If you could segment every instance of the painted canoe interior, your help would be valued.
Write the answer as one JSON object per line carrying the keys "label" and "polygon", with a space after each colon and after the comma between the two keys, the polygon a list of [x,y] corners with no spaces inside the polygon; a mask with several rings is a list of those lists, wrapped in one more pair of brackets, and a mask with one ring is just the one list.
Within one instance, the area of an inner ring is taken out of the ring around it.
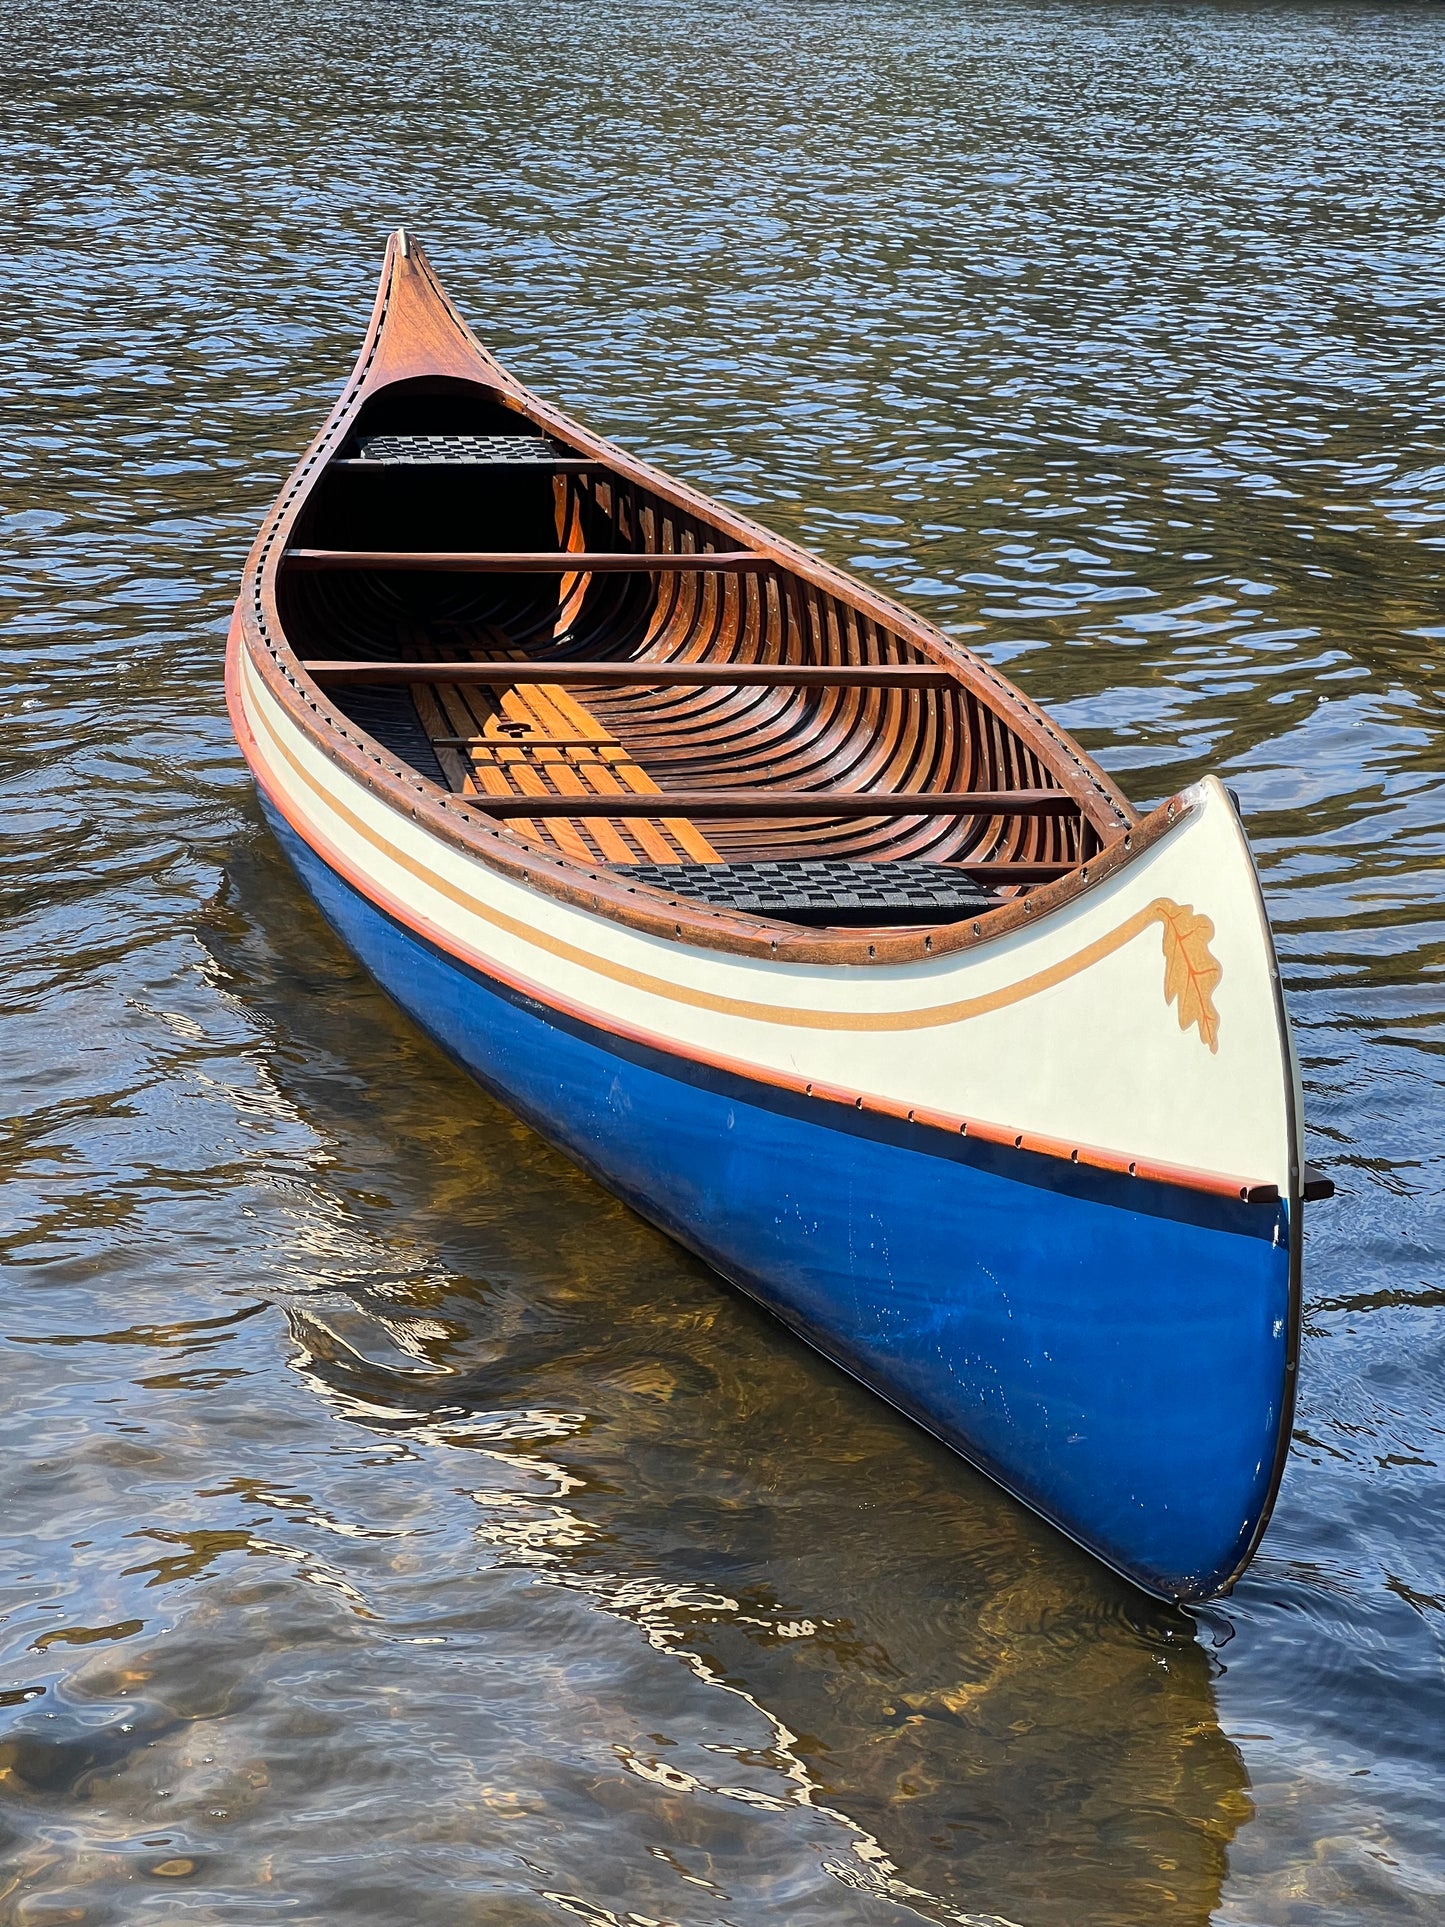
{"label": "painted canoe interior", "polygon": [[[579,798],[575,814],[553,801],[535,818],[506,814],[513,835],[587,866],[627,866],[637,879],[805,923],[942,923],[989,907],[1071,870],[1102,847],[1101,819],[1063,794],[1059,777],[979,689],[845,597],[759,554],[756,568],[729,532],[545,433],[498,394],[473,384],[434,379],[398,384],[373,396],[310,494],[277,579],[279,614],[299,659],[375,665],[371,681],[333,676],[327,699],[422,776],[469,796]],[[810,667],[816,671],[929,665],[928,686],[816,680],[801,685],[590,683],[566,676],[569,664]],[[725,568],[521,570],[488,566],[507,553],[648,554],[727,551]],[[985,806],[870,813],[797,795],[812,792],[993,793]],[[556,664],[560,680],[516,683],[442,679],[449,664]],[[669,791],[725,793],[712,812],[669,813],[664,798]],[[1008,808],[996,793],[1034,792],[1033,807]],[[850,882],[884,877],[892,889],[851,891]],[[583,807],[595,797],[614,797],[613,813]],[[419,681],[387,670],[427,664]],[[438,559],[387,567],[397,555]],[[655,812],[635,800],[658,794]]]}

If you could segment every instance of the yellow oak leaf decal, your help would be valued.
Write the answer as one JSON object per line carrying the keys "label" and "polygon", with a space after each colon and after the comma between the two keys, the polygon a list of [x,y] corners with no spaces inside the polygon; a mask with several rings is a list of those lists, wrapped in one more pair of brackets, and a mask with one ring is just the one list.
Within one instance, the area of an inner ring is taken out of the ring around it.
{"label": "yellow oak leaf decal", "polygon": [[1211,919],[1169,899],[1160,899],[1154,907],[1163,927],[1166,1003],[1176,1004],[1181,1030],[1194,1025],[1211,1051],[1217,1052],[1220,1019],[1212,996],[1224,972],[1209,947],[1216,930]]}

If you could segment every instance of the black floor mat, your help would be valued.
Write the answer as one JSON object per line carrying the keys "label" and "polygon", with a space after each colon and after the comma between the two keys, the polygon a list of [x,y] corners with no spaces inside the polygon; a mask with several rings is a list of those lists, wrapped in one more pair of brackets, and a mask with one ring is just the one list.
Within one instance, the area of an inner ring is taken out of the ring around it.
{"label": "black floor mat", "polygon": [[450,785],[420,719],[409,689],[390,686],[351,685],[328,691],[328,700],[393,755],[447,790]]}
{"label": "black floor mat", "polygon": [[641,881],[724,908],[802,923],[825,925],[873,925],[924,921],[936,923],[956,921],[998,906],[1000,895],[949,866],[914,859],[868,863],[801,859],[720,864],[640,864],[615,867],[620,879]]}
{"label": "black floor mat", "polygon": [[454,465],[510,466],[533,463],[552,464],[561,452],[549,439],[539,435],[502,435],[480,436],[431,434],[374,436],[359,442],[360,455],[365,461],[412,465]]}

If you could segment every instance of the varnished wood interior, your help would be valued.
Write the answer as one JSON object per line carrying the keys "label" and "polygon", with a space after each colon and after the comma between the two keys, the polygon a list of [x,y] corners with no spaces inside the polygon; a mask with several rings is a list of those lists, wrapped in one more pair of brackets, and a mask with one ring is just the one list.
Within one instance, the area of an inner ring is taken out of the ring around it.
{"label": "varnished wood interior", "polygon": [[[290,550],[332,552],[328,564],[281,562],[277,607],[297,657],[429,665],[409,694],[452,790],[482,795],[730,792],[755,807],[699,826],[677,817],[598,816],[507,818],[511,833],[581,862],[722,861],[807,857],[1018,865],[1020,882],[1084,862],[1119,825],[1106,800],[1061,779],[975,679],[947,672],[907,634],[759,549],[755,566],[739,560],[735,532],[595,459],[578,468],[457,466],[360,462],[356,450],[370,434],[526,434],[532,427],[505,392],[476,383],[422,379],[384,388],[366,403],[340,455],[315,485],[290,537]],[[858,815],[856,806],[799,818],[794,803],[769,815],[767,792],[1061,792],[1059,810],[1004,807],[993,793],[985,809]],[[450,662],[637,665],[639,680],[622,688],[536,683],[514,689],[440,680],[439,664]],[[685,568],[490,570],[444,566],[446,552],[536,554],[689,555]],[[648,665],[843,670],[841,680],[792,686],[645,684]],[[932,687],[849,684],[846,669],[910,666]],[[379,553],[415,555],[414,566],[375,567]],[[727,554],[716,572],[691,560],[708,549]],[[328,698],[344,710],[348,691],[334,678]]]}

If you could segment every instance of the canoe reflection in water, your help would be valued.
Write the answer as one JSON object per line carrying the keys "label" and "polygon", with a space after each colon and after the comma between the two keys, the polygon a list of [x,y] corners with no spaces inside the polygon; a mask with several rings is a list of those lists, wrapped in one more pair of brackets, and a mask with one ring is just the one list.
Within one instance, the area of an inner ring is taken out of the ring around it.
{"label": "canoe reflection in water", "polygon": [[1169,1600],[1204,1598],[1232,1586],[1264,1532],[1286,1452],[1298,1346],[1303,1201],[1327,1188],[1302,1166],[1298,1087],[1268,921],[1238,814],[1212,778],[1141,815],[1097,764],[983,660],[870,589],[592,435],[526,390],[470,336],[414,241],[396,234],[356,374],[262,527],[247,567],[227,653],[231,717],[279,840],[323,912],[380,984],[462,1065],[577,1162],[841,1364],[1136,1584]]}
{"label": "canoe reflection in water", "polygon": [[[246,1612],[247,1568],[218,1555],[208,1632],[249,1687],[230,1724],[266,1732],[274,1779],[259,1813],[353,1807],[397,1726],[426,1739],[428,1811],[463,1815],[452,1874],[510,1850],[519,1796],[548,1828],[547,1859],[578,1905],[681,1919],[674,1867],[725,1892],[718,1917],[872,1922],[872,1893],[890,1893],[937,1920],[1204,1925],[1218,1901],[1228,1841],[1250,1812],[1244,1766],[1216,1719],[1209,1658],[1187,1617],[1120,1582],[715,1281],[467,1083],[384,1001],[316,917],[297,917],[282,863],[259,839],[232,856],[230,896],[205,936],[219,985],[266,1034],[272,1132],[317,1149],[287,1187],[294,1234],[268,1271],[292,1327],[292,1363],[339,1438],[295,1454],[307,1504],[290,1518],[323,1592],[287,1580],[267,1615]],[[319,1748],[308,1724],[336,1691],[346,1697],[348,1746]],[[306,1824],[277,1830],[277,1882],[313,1843]],[[317,1648],[305,1631],[324,1604],[326,1623],[355,1629]],[[420,1825],[415,1796],[398,1795],[397,1838]],[[815,1855],[817,1887],[800,1887],[800,1856]],[[859,1886],[857,1913],[836,1880]]]}

